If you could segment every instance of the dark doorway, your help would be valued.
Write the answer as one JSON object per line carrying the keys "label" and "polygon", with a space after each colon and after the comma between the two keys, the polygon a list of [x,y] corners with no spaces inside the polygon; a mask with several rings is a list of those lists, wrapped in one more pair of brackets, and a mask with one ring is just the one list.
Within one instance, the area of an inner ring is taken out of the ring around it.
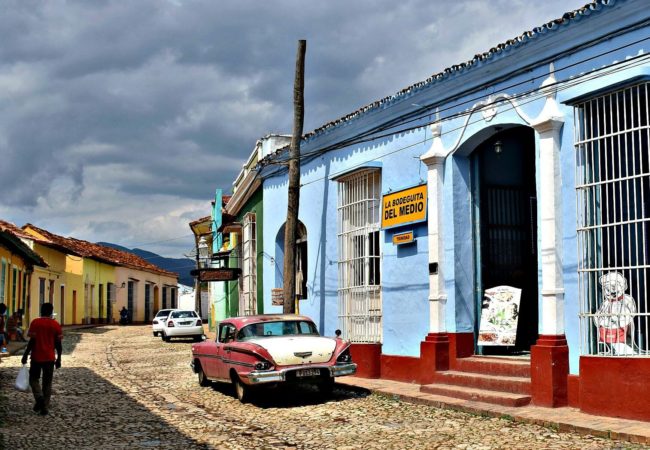
{"label": "dark doorway", "polygon": [[504,130],[498,130],[496,134],[478,147],[472,155],[475,211],[475,223],[477,263],[476,269],[477,289],[477,313],[476,331],[479,327],[482,296],[485,289],[504,285],[522,289],[515,346],[477,346],[477,352],[481,354],[516,354],[529,351],[538,336],[538,267],[537,242],[535,146],[534,130],[521,126]]}

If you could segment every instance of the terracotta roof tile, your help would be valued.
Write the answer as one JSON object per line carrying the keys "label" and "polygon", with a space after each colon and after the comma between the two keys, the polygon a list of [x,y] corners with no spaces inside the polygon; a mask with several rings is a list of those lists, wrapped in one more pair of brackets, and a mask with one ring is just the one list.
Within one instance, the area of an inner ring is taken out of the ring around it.
{"label": "terracotta roof tile", "polygon": [[21,239],[29,239],[33,240],[33,237],[24,232],[24,231],[12,223],[0,220],[0,239],[7,245],[23,257],[26,258],[29,263],[43,267],[48,267],[48,265],[39,254],[34,251],[26,244]]}
{"label": "terracotta roof tile", "polygon": [[20,238],[29,239],[34,240],[34,236],[28,234],[14,224],[0,219],[0,230],[9,232]]}
{"label": "terracotta roof tile", "polygon": [[26,224],[23,228],[30,228],[43,236],[49,241],[69,250],[80,256],[86,257],[117,266],[123,266],[137,269],[172,277],[178,277],[177,273],[171,272],[161,268],[132,253],[74,238],[60,236],[30,224]]}

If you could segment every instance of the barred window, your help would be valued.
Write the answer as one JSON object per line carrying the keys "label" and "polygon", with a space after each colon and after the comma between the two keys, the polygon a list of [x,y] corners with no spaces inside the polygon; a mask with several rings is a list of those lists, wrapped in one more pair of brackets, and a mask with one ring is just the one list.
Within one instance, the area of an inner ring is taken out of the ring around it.
{"label": "barred window", "polygon": [[606,356],[647,356],[649,347],[648,293],[650,277],[650,187],[648,103],[648,82],[615,91],[583,102],[575,106],[576,191],[577,195],[578,286],[579,292],[581,350],[583,354]]}
{"label": "barred window", "polygon": [[338,287],[339,309],[339,321],[343,337],[354,342],[364,342],[368,343],[381,342],[382,334],[381,325],[382,311],[380,273],[380,217],[381,175],[378,169],[360,171],[339,180],[338,197],[338,262],[339,274]]}

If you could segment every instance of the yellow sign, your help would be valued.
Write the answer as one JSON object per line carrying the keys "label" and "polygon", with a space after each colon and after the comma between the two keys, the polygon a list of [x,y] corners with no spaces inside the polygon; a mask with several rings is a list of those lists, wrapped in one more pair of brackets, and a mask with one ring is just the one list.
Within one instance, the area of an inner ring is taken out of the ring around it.
{"label": "yellow sign", "polygon": [[426,220],[427,208],[427,187],[425,183],[414,187],[391,193],[384,195],[382,201],[382,228],[387,228]]}
{"label": "yellow sign", "polygon": [[414,241],[414,234],[413,231],[397,234],[394,234],[392,240],[394,245],[398,245],[402,244],[411,243]]}

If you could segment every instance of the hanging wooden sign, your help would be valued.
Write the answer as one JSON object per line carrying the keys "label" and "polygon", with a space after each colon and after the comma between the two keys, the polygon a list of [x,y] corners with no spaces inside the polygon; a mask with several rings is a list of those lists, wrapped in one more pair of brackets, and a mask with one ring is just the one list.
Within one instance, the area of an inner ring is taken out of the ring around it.
{"label": "hanging wooden sign", "polygon": [[205,282],[233,281],[238,279],[241,273],[241,269],[237,268],[203,268],[201,269],[196,269],[191,271],[190,274],[195,277],[198,277],[199,281]]}

